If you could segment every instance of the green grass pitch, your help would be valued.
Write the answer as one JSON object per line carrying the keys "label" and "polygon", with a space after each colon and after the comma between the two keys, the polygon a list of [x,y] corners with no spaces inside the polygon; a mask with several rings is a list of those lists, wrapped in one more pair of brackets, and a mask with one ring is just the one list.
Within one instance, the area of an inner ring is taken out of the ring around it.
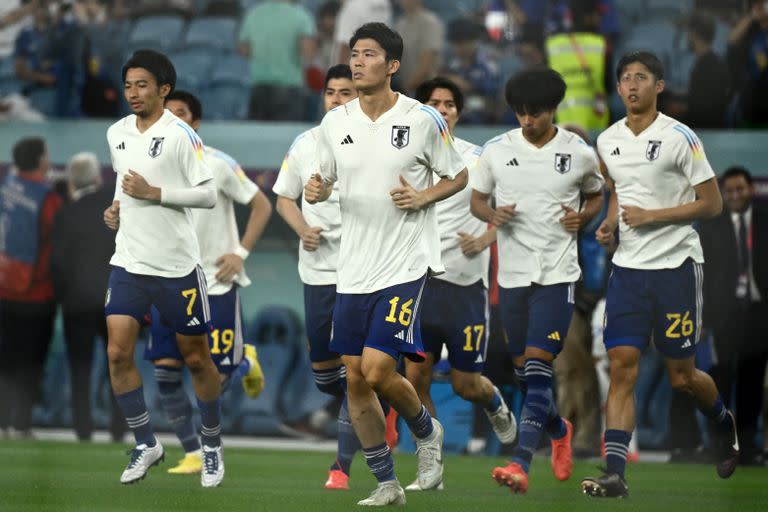
{"label": "green grass pitch", "polygon": [[[201,489],[198,476],[169,475],[165,472],[182,454],[178,447],[167,447],[166,462],[151,470],[146,479],[137,484],[124,486],[117,481],[127,459],[122,444],[82,444],[40,441],[1,441],[0,449],[0,512],[87,511],[163,512],[184,511],[228,512],[232,511],[301,512],[354,510],[357,499],[364,499],[375,484],[360,455],[354,461],[350,492],[325,491],[323,485],[332,454],[233,448],[225,449],[226,476],[223,485],[216,489]],[[719,480],[712,466],[638,463],[628,466],[630,498],[625,500],[594,500],[580,494],[579,478],[597,472],[594,463],[577,463],[570,482],[557,482],[551,474],[548,460],[540,458],[534,460],[528,494],[521,496],[512,495],[507,488],[497,486],[490,476],[491,468],[503,462],[503,458],[445,456],[445,492],[407,493],[407,509],[433,512],[454,511],[552,512],[557,511],[670,511],[679,512],[768,511],[768,469],[739,468],[730,480]],[[402,485],[410,483],[415,476],[416,461],[413,455],[395,454],[396,470]]]}

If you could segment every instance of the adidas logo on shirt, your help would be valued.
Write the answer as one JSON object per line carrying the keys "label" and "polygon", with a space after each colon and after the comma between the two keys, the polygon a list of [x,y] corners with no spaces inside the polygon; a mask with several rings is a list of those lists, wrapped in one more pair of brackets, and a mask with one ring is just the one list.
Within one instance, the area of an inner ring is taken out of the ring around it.
{"label": "adidas logo on shirt", "polygon": [[201,325],[200,321],[195,317],[191,317],[193,318],[187,323],[187,326],[196,326]]}
{"label": "adidas logo on shirt", "polygon": [[405,339],[405,332],[406,331],[402,330],[395,334],[395,338],[399,339],[404,341]]}
{"label": "adidas logo on shirt", "polygon": [[519,166],[518,162],[516,158],[512,158],[506,165],[507,166]]}
{"label": "adidas logo on shirt", "polygon": [[354,143],[350,135],[347,135],[343,140],[341,143],[341,145],[352,144]]}
{"label": "adidas logo on shirt", "polygon": [[558,331],[554,331],[547,336],[548,339],[556,341],[560,341],[561,339],[560,335]]}
{"label": "adidas logo on shirt", "polygon": [[121,150],[125,150],[125,144],[126,143],[122,142],[116,146],[115,149]]}
{"label": "adidas logo on shirt", "polygon": [[619,156],[620,154],[620,150],[617,146],[610,154],[613,156]]}

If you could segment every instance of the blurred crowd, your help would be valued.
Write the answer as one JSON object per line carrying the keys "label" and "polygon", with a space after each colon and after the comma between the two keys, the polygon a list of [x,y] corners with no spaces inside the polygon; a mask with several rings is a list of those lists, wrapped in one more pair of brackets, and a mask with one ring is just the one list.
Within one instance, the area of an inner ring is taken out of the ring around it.
{"label": "blurred crowd", "polygon": [[464,124],[514,124],[514,117],[505,107],[502,96],[504,81],[516,70],[547,66],[557,69],[567,81],[569,93],[560,109],[561,122],[573,122],[595,132],[624,114],[615,92],[614,63],[627,50],[648,49],[662,56],[669,75],[661,108],[695,128],[765,127],[768,123],[768,102],[762,94],[768,75],[768,3],[762,0],[451,0],[6,0],[0,9],[0,119],[40,119],[44,117],[114,117],[126,112],[121,102],[120,64],[135,48],[150,47],[169,53],[179,71],[180,85],[205,98],[214,119],[315,121],[320,115],[317,96],[322,87],[324,69],[348,59],[347,40],[355,28],[368,20],[392,24],[405,39],[405,55],[394,85],[404,93],[412,93],[416,84],[440,74],[457,81],[467,99]]}

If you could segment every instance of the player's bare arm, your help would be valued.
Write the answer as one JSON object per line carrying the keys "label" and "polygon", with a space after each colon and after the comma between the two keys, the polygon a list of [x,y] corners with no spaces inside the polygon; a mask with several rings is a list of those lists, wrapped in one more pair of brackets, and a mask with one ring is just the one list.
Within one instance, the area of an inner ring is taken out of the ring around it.
{"label": "player's bare arm", "polygon": [[276,209],[280,215],[293,230],[301,240],[303,249],[307,251],[312,252],[318,249],[321,242],[321,234],[323,229],[319,227],[310,226],[305,219],[295,200],[282,196],[278,195]]}
{"label": "player's bare arm", "polygon": [[470,204],[470,208],[473,215],[479,219],[492,224],[498,228],[507,225],[514,217],[516,213],[516,204],[499,206],[495,209],[489,205],[490,194],[473,190]]}
{"label": "player's bare arm", "polygon": [[116,231],[119,227],[119,200],[114,200],[111,206],[105,209],[103,216],[104,222],[107,226],[109,228]]}
{"label": "player's bare arm", "polygon": [[325,201],[330,197],[332,191],[333,185],[330,183],[325,182],[319,173],[315,173],[306,184],[304,190],[304,196],[309,204],[314,204]]}
{"label": "player's bare arm", "polygon": [[476,237],[468,233],[460,231],[456,234],[459,236],[459,245],[465,257],[471,257],[476,256],[496,241],[497,236],[496,235],[497,231],[495,227],[492,227],[481,235]]}
{"label": "player's bare arm", "polygon": [[622,219],[631,229],[652,224],[666,224],[689,223],[695,220],[716,217],[722,210],[722,198],[716,178],[712,178],[695,186],[696,198],[693,202],[670,208],[650,210],[631,205],[620,205]]}
{"label": "player's bare arm", "polygon": [[605,247],[609,247],[613,245],[615,241],[615,236],[614,234],[618,224],[618,205],[614,182],[610,176],[605,165],[600,158],[600,169],[605,181],[605,185],[610,193],[608,200],[609,201],[608,208],[605,220],[601,224],[596,232],[596,238],[599,243]]}
{"label": "player's bare arm", "polygon": [[225,254],[219,257],[215,263],[218,268],[215,278],[222,282],[229,282],[242,272],[245,259],[260,238],[272,213],[272,205],[263,193],[256,193],[249,203],[250,213],[246,226],[244,235],[240,241],[240,248],[237,252]]}
{"label": "player's bare arm", "polygon": [[390,191],[390,195],[396,206],[400,209],[412,211],[417,211],[445,198],[449,197],[462,190],[466,187],[468,180],[468,173],[466,167],[452,179],[442,179],[434,185],[422,191],[415,190],[402,175],[399,177],[401,186],[395,188]]}

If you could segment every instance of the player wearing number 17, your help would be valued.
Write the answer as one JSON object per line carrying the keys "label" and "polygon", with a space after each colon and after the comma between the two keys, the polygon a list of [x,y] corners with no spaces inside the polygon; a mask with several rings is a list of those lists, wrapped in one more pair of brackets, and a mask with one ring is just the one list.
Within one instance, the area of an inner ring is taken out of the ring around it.
{"label": "player wearing number 17", "polygon": [[595,235],[601,243],[611,244],[618,226],[619,241],[607,290],[604,341],[610,361],[610,386],[606,406],[605,440],[607,465],[605,475],[583,479],[582,491],[594,497],[623,497],[629,495],[624,475],[628,446],[635,423],[634,391],[641,353],[652,337],[657,350],[664,357],[672,388],[692,394],[702,412],[714,424],[717,472],[721,478],[728,478],[735,470],[739,448],[734,417],[724,406],[713,380],[695,367],[695,353],[701,330],[702,310],[703,253],[698,235],[691,224],[694,220],[717,216],[723,207],[715,175],[696,136],[688,127],[657,111],[657,96],[664,90],[663,67],[657,57],[649,52],[632,52],[621,57],[616,69],[617,87],[628,114],[600,135],[597,144],[599,153],[606,167],[611,194],[607,216]]}
{"label": "player wearing number 17", "polygon": [[[492,476],[500,484],[508,486],[515,493],[526,493],[528,486],[528,470],[542,434],[546,432],[552,441],[552,471],[558,480],[568,480],[572,471],[571,441],[573,426],[559,415],[552,393],[553,361],[561,350],[571,321],[574,303],[574,282],[580,278],[577,249],[578,230],[590,221],[601,209],[603,181],[595,152],[580,137],[553,124],[556,108],[564,97],[566,86],[561,76],[551,69],[522,72],[512,77],[506,85],[505,95],[521,126],[491,140],[485,145],[471,177],[472,189],[471,210],[475,216],[496,226],[499,250],[499,305],[517,377],[526,391],[518,435],[518,444],[509,465],[493,469]],[[496,209],[489,205],[490,194],[495,191]]]}
{"label": "player wearing number 17", "polygon": [[164,108],[164,99],[174,88],[177,74],[166,56],[150,50],[137,50],[123,67],[124,95],[134,113],[111,125],[107,132],[112,165],[117,175],[116,191],[113,203],[104,213],[105,224],[117,231],[115,253],[110,261],[112,268],[105,303],[108,332],[108,354],[111,382],[117,400],[135,437],[137,445],[120,480],[126,484],[142,479],[150,467],[164,460],[163,448],[154,436],[144,398],[141,377],[134,363],[134,351],[141,323],[152,306],[156,308],[163,322],[176,333],[178,347],[191,373],[201,415],[203,448],[211,471],[202,473],[202,486],[218,486],[224,474],[220,434],[219,377],[208,348],[209,310],[206,285],[193,218],[187,208],[213,208],[217,199],[212,173],[204,158],[202,142],[188,125]]}
{"label": "player wearing number 17", "polygon": [[[393,460],[385,441],[385,418],[376,393],[392,405],[406,422],[417,441],[419,487],[426,489],[438,487],[442,480],[442,426],[428,414],[412,385],[396,371],[400,355],[421,361],[424,357],[419,326],[420,305],[424,284],[430,272],[442,272],[439,232],[433,204],[465,188],[468,172],[445,123],[436,110],[392,91],[389,83],[399,67],[403,49],[401,36],[382,23],[369,23],[359,28],[350,40],[353,83],[359,94],[358,98],[328,112],[320,125],[316,154],[318,172],[305,184],[304,197],[311,204],[329,198],[334,182],[339,181],[341,216],[341,237],[331,350],[340,354],[347,370],[347,390],[350,415],[368,464],[380,485],[360,505],[379,506],[405,503],[404,491],[395,477]],[[433,173],[443,178],[434,185]]]}

